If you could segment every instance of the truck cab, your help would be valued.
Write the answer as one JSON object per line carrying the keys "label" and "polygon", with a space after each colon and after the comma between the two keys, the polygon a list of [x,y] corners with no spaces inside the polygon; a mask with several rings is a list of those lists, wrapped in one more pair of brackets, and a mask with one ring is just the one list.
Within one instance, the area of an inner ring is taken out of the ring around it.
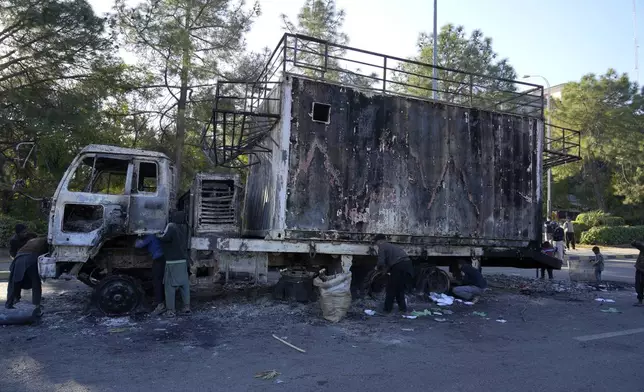
{"label": "truck cab", "polygon": [[[51,246],[51,257],[56,265],[57,275],[66,270],[65,266],[77,266],[78,274],[84,263],[97,258],[108,243],[131,252],[134,239],[138,234],[157,233],[163,231],[167,223],[170,209],[176,199],[174,191],[174,166],[164,153],[101,145],[89,145],[82,150],[73,161],[62,178],[52,199],[49,218],[48,239]],[[104,267],[113,267],[116,263],[111,262]]]}

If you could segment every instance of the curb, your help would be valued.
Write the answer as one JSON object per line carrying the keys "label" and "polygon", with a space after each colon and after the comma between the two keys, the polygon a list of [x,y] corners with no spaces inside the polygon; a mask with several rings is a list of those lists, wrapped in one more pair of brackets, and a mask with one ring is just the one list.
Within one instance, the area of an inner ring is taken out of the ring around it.
{"label": "curb", "polygon": [[7,281],[9,277],[9,271],[0,271],[0,281]]}
{"label": "curb", "polygon": [[[638,255],[608,255],[604,254],[605,259],[613,259],[630,260],[634,260],[638,258]],[[595,256],[572,256],[566,255],[567,259],[573,261],[589,261],[595,258],[593,257]]]}

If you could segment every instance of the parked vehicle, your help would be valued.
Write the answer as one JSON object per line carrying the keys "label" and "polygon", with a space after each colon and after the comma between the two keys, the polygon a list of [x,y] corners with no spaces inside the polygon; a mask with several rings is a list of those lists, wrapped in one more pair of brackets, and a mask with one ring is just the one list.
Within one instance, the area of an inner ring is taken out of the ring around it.
{"label": "parked vehicle", "polygon": [[[529,268],[544,266],[560,268],[560,261],[541,253],[542,221],[542,167],[579,159],[564,142],[556,155],[552,143],[544,151],[543,87],[507,80],[500,84],[521,86],[507,91],[481,91],[491,78],[453,70],[449,83],[463,79],[463,89],[445,84],[439,100],[428,99],[427,89],[415,95],[391,74],[402,70],[393,64],[408,60],[342,47],[346,51],[379,57],[381,75],[373,80],[344,78],[329,68],[328,54],[335,45],[309,37],[285,34],[258,81],[219,83],[212,119],[203,132],[202,147],[212,164],[222,167],[239,166],[240,157],[248,157],[245,182],[236,174],[198,173],[188,192],[177,198],[174,163],[163,153],[92,144],[83,149],[68,168],[52,199],[49,226],[50,255],[40,261],[49,278],[68,273],[94,287],[99,307],[109,313],[128,312],[138,305],[150,276],[151,258],[132,244],[138,235],[163,231],[171,209],[186,210],[190,229],[189,247],[194,283],[203,284],[239,279],[265,283],[269,267],[297,266],[334,269],[376,262],[371,238],[380,233],[402,246],[428,276],[432,274],[425,265],[451,265],[464,257],[478,265]],[[318,48],[322,59],[298,52],[298,48]],[[432,85],[427,77],[413,88]],[[412,63],[431,70],[431,65]],[[576,137],[568,135],[568,144]]]}

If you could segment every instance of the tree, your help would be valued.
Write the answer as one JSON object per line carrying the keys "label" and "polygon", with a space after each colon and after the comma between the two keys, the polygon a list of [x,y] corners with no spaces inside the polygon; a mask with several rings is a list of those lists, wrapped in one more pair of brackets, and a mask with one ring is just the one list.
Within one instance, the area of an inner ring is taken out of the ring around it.
{"label": "tree", "polygon": [[[328,47],[324,44],[310,41],[298,41],[299,46],[297,56],[298,63],[307,66],[303,71],[305,75],[317,77],[365,88],[371,87],[377,77],[375,73],[365,76],[357,66],[344,58],[348,51],[335,45],[348,45],[349,37],[342,30],[345,18],[345,13],[343,9],[337,9],[335,0],[306,0],[297,17],[297,24],[291,22],[286,15],[282,14],[283,29],[287,32],[294,34],[300,34],[315,38],[335,44]],[[295,54],[291,50],[288,56],[292,59]]]}
{"label": "tree", "polygon": [[[475,29],[468,38],[463,26],[456,26],[452,24],[447,24],[441,28],[437,38],[438,44],[437,65],[452,70],[438,69],[438,88],[440,98],[445,101],[461,103],[478,103],[499,102],[505,99],[510,99],[511,106],[520,104],[512,99],[515,95],[516,87],[511,81],[517,77],[516,72],[506,59],[499,59],[497,54],[492,47],[492,39],[484,36],[483,32]],[[399,83],[399,90],[417,96],[432,97],[432,67],[409,63],[403,63],[394,74],[394,80]],[[427,64],[433,64],[433,38],[431,34],[421,33],[418,40],[418,54],[410,60]],[[471,75],[467,73],[474,73],[479,75]],[[450,70],[464,71],[458,72]]]}
{"label": "tree", "polygon": [[257,3],[248,10],[243,0],[146,0],[133,7],[126,6],[126,0],[116,0],[117,17],[126,44],[139,55],[154,77],[154,81],[143,88],[159,90],[162,98],[152,105],[157,114],[163,139],[168,140],[167,130],[174,126],[175,161],[177,165],[177,179],[181,184],[185,141],[192,110],[191,105],[208,98],[208,93],[203,93],[215,84],[216,80],[231,78],[238,66],[231,60],[240,56],[244,49],[244,34],[249,30],[254,18],[260,11]]}
{"label": "tree", "polygon": [[[16,179],[25,178],[26,191],[36,191],[38,196],[49,196],[60,175],[77,149],[92,141],[118,142],[120,135],[113,126],[118,124],[104,115],[110,108],[117,105],[115,100],[108,102],[108,97],[115,98],[125,90],[128,83],[127,67],[113,57],[114,47],[108,33],[106,20],[95,15],[90,5],[84,0],[0,0],[0,128],[2,132],[0,139],[0,212],[9,213],[16,198],[11,186]],[[36,142],[37,164],[26,164],[18,158],[15,148],[22,142]]]}
{"label": "tree", "polygon": [[618,74],[614,69],[609,69],[606,74],[599,76],[592,74],[585,75],[579,82],[568,83],[563,89],[561,99],[555,101],[554,119],[558,124],[582,130],[582,162],[554,169],[555,178],[562,182],[577,183],[580,194],[585,195],[584,199],[595,208],[606,211],[622,203],[634,205],[644,203],[644,99],[635,82],[630,81],[626,74]]}

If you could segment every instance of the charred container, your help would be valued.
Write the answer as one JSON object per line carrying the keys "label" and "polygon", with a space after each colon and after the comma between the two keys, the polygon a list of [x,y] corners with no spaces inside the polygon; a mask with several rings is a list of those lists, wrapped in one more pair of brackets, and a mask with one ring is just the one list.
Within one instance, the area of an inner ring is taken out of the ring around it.
{"label": "charred container", "polygon": [[443,245],[489,247],[527,247],[531,243],[538,243],[541,236],[541,185],[540,150],[542,122],[536,119],[399,96],[375,94],[336,84],[290,75],[283,81],[282,107],[285,115],[273,129],[271,140],[280,141],[283,145],[275,145],[271,153],[257,154],[247,180],[244,214],[244,235],[288,239],[350,241],[369,242],[376,233],[386,234],[395,242],[421,245]]}
{"label": "charred container", "polygon": [[[440,69],[449,79],[440,81],[436,96],[431,90],[431,77],[422,78],[420,72],[431,76],[431,65],[335,45],[308,37],[285,34],[259,81],[246,84],[242,109],[231,100],[219,99],[213,117],[214,143],[203,148],[211,161],[225,163],[226,140],[237,140],[237,153],[249,156],[243,204],[242,235],[247,238],[260,238],[270,240],[369,244],[376,234],[385,234],[391,242],[422,249],[425,255],[469,254],[488,258],[488,265],[517,265],[506,259],[539,258],[542,234],[542,179],[544,150],[543,87],[507,80],[500,80],[454,70]],[[358,63],[364,66],[369,55],[382,65],[373,74],[340,73],[346,63],[338,64],[334,51],[362,56]],[[569,147],[556,155],[560,161],[577,159],[568,154]],[[218,97],[229,98],[222,91],[232,87],[221,84]]]}

